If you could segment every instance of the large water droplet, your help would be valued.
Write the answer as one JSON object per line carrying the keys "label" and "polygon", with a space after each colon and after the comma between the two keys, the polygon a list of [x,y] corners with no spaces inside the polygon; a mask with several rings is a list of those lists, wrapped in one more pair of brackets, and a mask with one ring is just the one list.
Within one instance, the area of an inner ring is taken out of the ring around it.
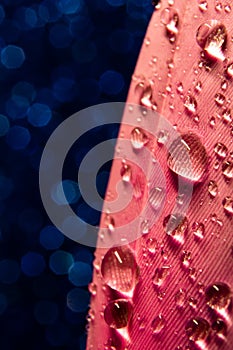
{"label": "large water droplet", "polygon": [[165,265],[160,268],[156,268],[155,273],[153,277],[153,283],[156,287],[160,287],[163,284],[169,273],[170,267],[169,265]]}
{"label": "large water droplet", "polygon": [[227,36],[227,32],[225,26],[221,23],[215,20],[210,20],[201,25],[198,29],[196,35],[196,40],[200,47],[204,49],[204,52],[209,58],[223,61],[225,58],[223,51],[224,50],[226,46]]}
{"label": "large water droplet", "polygon": [[214,151],[218,157],[219,158],[223,159],[226,158],[227,154],[228,154],[228,150],[226,146],[223,143],[219,142],[217,143],[216,143],[214,147]]}
{"label": "large water droplet", "polygon": [[119,247],[115,247],[108,250],[104,257],[102,262],[101,269],[102,275],[106,284],[113,289],[126,295],[132,296],[136,285],[138,281],[139,271],[138,265],[137,265],[134,254],[130,248],[123,246]]}
{"label": "large water droplet", "polygon": [[114,301],[109,302],[104,311],[104,318],[106,322],[111,328],[118,329],[124,328],[128,325],[133,313],[133,308],[131,302],[128,300],[123,299],[119,299]]}
{"label": "large water droplet", "polygon": [[179,176],[181,176],[186,179],[193,182],[199,182],[203,180],[204,174],[206,172],[208,163],[208,157],[205,148],[198,137],[192,133],[188,133],[182,135],[173,142],[170,147],[168,156],[167,163],[170,169]]}
{"label": "large water droplet", "polygon": [[160,314],[156,317],[155,317],[151,324],[152,333],[154,334],[158,334],[159,333],[163,330],[166,325],[166,321],[162,314]]}
{"label": "large water droplet", "polygon": [[131,142],[134,149],[142,149],[144,146],[148,141],[148,139],[146,135],[142,129],[138,127],[137,127],[133,129],[131,133]]}
{"label": "large water droplet", "polygon": [[185,98],[184,105],[187,111],[192,114],[195,114],[197,109],[197,102],[194,96],[191,95],[187,95]]}
{"label": "large water droplet", "polygon": [[226,283],[218,282],[207,287],[205,294],[206,302],[209,307],[217,311],[221,311],[222,310],[227,309],[230,304],[231,300],[231,289]]}
{"label": "large water droplet", "polygon": [[165,191],[164,189],[159,187],[154,187],[156,188],[151,189],[149,193],[149,202],[153,209],[158,210],[161,206],[165,197]]}
{"label": "large water droplet", "polygon": [[185,328],[186,333],[189,339],[190,340],[194,342],[203,341],[208,337],[210,329],[210,326],[207,320],[206,320],[203,318],[197,317],[190,320],[189,320]]}
{"label": "large water droplet", "polygon": [[225,161],[222,165],[222,172],[225,178],[229,180],[233,178],[233,162],[229,161]]}
{"label": "large water droplet", "polygon": [[218,193],[218,186],[216,181],[214,180],[210,180],[210,182],[208,184],[208,191],[211,197],[215,198]]}
{"label": "large water droplet", "polygon": [[188,219],[185,217],[179,214],[173,214],[166,216],[163,222],[164,229],[168,236],[169,235],[176,243],[180,244],[183,244],[185,236],[188,230]]}
{"label": "large water droplet", "polygon": [[223,206],[224,209],[227,214],[232,215],[233,215],[233,199],[230,197],[228,196],[224,198],[222,202]]}

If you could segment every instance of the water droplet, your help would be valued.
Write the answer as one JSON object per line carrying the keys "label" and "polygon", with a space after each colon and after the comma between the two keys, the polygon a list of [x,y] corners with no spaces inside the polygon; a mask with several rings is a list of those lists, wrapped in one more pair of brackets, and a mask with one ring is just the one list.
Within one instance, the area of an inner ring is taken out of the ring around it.
{"label": "water droplet", "polygon": [[162,314],[160,314],[156,317],[155,317],[151,324],[152,333],[154,334],[158,334],[163,330],[166,325],[166,321]]}
{"label": "water droplet", "polygon": [[149,193],[149,202],[153,209],[157,210],[160,209],[161,206],[165,197],[165,191],[164,189],[159,187],[154,187],[156,188],[151,189]]}
{"label": "water droplet", "polygon": [[191,113],[191,114],[195,114],[197,109],[197,102],[195,98],[191,95],[187,95],[185,98],[184,105],[187,111]]}
{"label": "water droplet", "polygon": [[202,90],[202,85],[201,81],[198,81],[195,86],[195,91],[200,93]]}
{"label": "water droplet", "polygon": [[231,111],[230,109],[225,109],[222,114],[222,118],[225,123],[230,123],[232,122],[232,118]]}
{"label": "water droplet", "polygon": [[223,106],[223,105],[225,101],[225,96],[223,94],[219,93],[216,93],[214,99],[215,99],[215,103],[219,106]]}
{"label": "water droplet", "polygon": [[223,143],[219,142],[217,143],[216,143],[214,147],[214,151],[218,157],[222,159],[226,158],[227,154],[228,154],[228,150],[227,148]]}
{"label": "water droplet", "polygon": [[227,214],[232,215],[233,215],[233,200],[232,198],[228,196],[229,197],[225,197],[222,202],[223,206],[224,209]]}
{"label": "water droplet", "polygon": [[197,277],[197,273],[195,268],[190,267],[189,270],[189,278],[193,283],[195,281]]}
{"label": "water droplet", "polygon": [[222,166],[222,172],[225,178],[229,180],[233,178],[233,162],[229,161],[225,161]]}
{"label": "water droplet", "polygon": [[186,299],[186,291],[184,289],[180,288],[178,292],[175,295],[175,300],[177,307],[183,307],[185,303]]}
{"label": "water droplet", "polygon": [[155,273],[153,277],[153,284],[157,287],[161,287],[162,283],[163,284],[169,273],[170,267],[169,265],[165,265],[160,268],[156,268]]}
{"label": "water droplet", "polygon": [[224,91],[226,91],[228,87],[228,82],[225,80],[221,82],[221,89]]}
{"label": "water droplet", "polygon": [[228,4],[224,6],[224,9],[226,13],[230,13],[231,11],[231,6]]}
{"label": "water droplet", "polygon": [[208,8],[208,4],[206,0],[199,0],[198,6],[201,12],[206,12]]}
{"label": "water droplet", "polygon": [[154,238],[149,238],[146,243],[146,245],[148,250],[151,254],[155,254],[156,250],[157,252],[158,247],[158,243],[156,239]]}
{"label": "water droplet", "polygon": [[148,220],[144,220],[141,222],[141,226],[140,226],[142,234],[145,235],[143,234],[148,234],[150,229],[149,222]]}
{"label": "water droplet", "polygon": [[138,127],[137,127],[133,129],[131,133],[131,143],[134,149],[142,149],[146,144],[148,141],[148,139],[146,135],[142,129]]}
{"label": "water droplet", "polygon": [[146,107],[151,108],[152,106],[152,89],[151,85],[147,85],[144,89],[142,93],[142,95],[140,101],[141,105]]}
{"label": "water droplet", "polygon": [[132,171],[131,166],[124,162],[122,162],[122,167],[120,173],[121,176],[123,181],[126,182],[130,182],[131,180],[132,175]]}
{"label": "water droplet", "polygon": [[213,115],[210,119],[209,123],[212,128],[216,125],[216,120],[214,116]]}
{"label": "water droplet", "polygon": [[178,82],[177,85],[177,91],[179,94],[183,94],[184,89],[183,86],[182,82]]}
{"label": "water droplet", "polygon": [[218,319],[214,321],[212,325],[212,329],[218,337],[223,338],[226,336],[227,332],[227,326],[225,322],[221,319],[218,318]]}
{"label": "water droplet", "polygon": [[169,151],[167,162],[169,168],[175,173],[179,176],[181,176],[186,179],[193,182],[198,182],[202,181],[207,169],[208,163],[208,157],[205,149],[199,138],[195,134],[191,133],[187,133],[182,135],[175,140],[170,146]]}
{"label": "water droplet", "polygon": [[218,282],[207,287],[205,294],[206,302],[209,307],[217,311],[221,311],[222,310],[227,309],[231,301],[231,289],[226,283]]}
{"label": "water droplet", "polygon": [[115,221],[113,217],[109,214],[106,214],[105,220],[105,224],[110,232],[114,232],[115,228]]}
{"label": "water droplet", "polygon": [[191,260],[191,252],[189,251],[183,251],[181,258],[181,262],[184,268],[188,268],[190,266]]}
{"label": "water droplet", "polygon": [[221,12],[223,7],[222,8],[222,3],[220,2],[216,2],[215,7],[216,12]]}
{"label": "water droplet", "polygon": [[176,35],[178,32],[178,28],[179,18],[178,14],[176,10],[172,8],[165,8],[161,13],[161,17],[160,17],[162,24],[164,24],[169,35]]}
{"label": "water droplet", "polygon": [[166,142],[168,141],[169,136],[169,132],[166,130],[160,130],[158,133],[157,137],[157,141],[159,145],[163,145],[167,143]]}
{"label": "water droplet", "polygon": [[124,328],[128,325],[133,313],[133,308],[131,302],[128,300],[123,299],[120,299],[109,302],[104,311],[104,317],[105,321],[111,328],[118,329]]}
{"label": "water droplet", "polygon": [[88,288],[89,292],[93,295],[91,296],[95,296],[97,293],[97,285],[95,283],[91,282],[88,286]]}
{"label": "water droplet", "polygon": [[233,76],[233,63],[231,63],[227,66],[226,73],[231,79]]}
{"label": "water droplet", "polygon": [[223,53],[223,49],[224,50],[226,46],[227,36],[227,32],[225,26],[221,23],[216,20],[210,20],[201,25],[198,29],[196,35],[196,39],[199,46],[204,49],[204,53],[211,59],[219,60],[224,61],[225,57]]}
{"label": "water droplet", "polygon": [[173,214],[166,216],[163,222],[163,226],[166,233],[173,238],[173,240],[179,244],[183,244],[184,242],[184,238],[188,230],[188,219],[180,214]]}
{"label": "water droplet", "polygon": [[190,297],[188,301],[189,305],[192,309],[196,309],[197,305],[197,300],[195,298],[191,297]]}
{"label": "water droplet", "polygon": [[215,198],[218,193],[218,186],[216,182],[217,181],[211,180],[208,184],[208,193],[209,193],[211,197]]}
{"label": "water droplet", "polygon": [[149,46],[151,42],[150,38],[147,37],[147,39],[146,37],[144,41],[146,46]]}
{"label": "water droplet", "polygon": [[210,326],[207,320],[203,319],[205,318],[195,317],[197,318],[190,319],[187,324],[185,328],[186,333],[190,341],[196,342],[199,341],[203,341],[207,338],[209,334]]}
{"label": "water droplet", "polygon": [[102,275],[106,284],[113,289],[118,291],[126,295],[132,296],[135,288],[138,281],[139,273],[139,269],[135,259],[135,257],[131,249],[124,246],[119,247],[115,247],[108,250],[104,257],[102,262],[101,269]]}

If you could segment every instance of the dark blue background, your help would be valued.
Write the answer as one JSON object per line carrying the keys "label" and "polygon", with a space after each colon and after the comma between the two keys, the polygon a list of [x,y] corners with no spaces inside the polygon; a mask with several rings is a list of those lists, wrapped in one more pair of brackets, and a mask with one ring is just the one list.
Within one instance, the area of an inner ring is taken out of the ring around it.
{"label": "dark blue background", "polygon": [[[87,286],[91,279],[93,255],[93,249],[81,246],[64,237],[50,222],[41,203],[38,184],[38,170],[41,155],[46,142],[52,132],[62,121],[81,109],[104,102],[125,101],[131,78],[142,42],[153,8],[150,0],[47,0],[43,1],[9,0],[2,0],[0,7],[0,200],[0,348],[6,350],[24,348],[47,350],[56,347],[67,349],[85,349],[86,335],[85,330],[89,299]],[[66,196],[78,214],[83,220],[94,225],[98,224],[100,214],[88,208],[81,198],[77,184],[73,182],[76,178],[79,164],[86,152],[101,141],[117,136],[118,126],[94,130],[80,140],[79,144],[74,145],[66,161],[64,172]],[[111,164],[107,164],[100,169],[97,184],[100,195],[104,194]]]}

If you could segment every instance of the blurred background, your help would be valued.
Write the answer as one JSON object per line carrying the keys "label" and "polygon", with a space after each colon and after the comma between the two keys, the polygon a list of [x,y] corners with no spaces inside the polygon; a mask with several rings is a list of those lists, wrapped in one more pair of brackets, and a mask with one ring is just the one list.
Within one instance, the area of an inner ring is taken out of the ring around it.
{"label": "blurred background", "polygon": [[[126,101],[127,92],[147,26],[154,8],[150,0],[46,0],[42,1],[12,0],[2,0],[0,6],[0,348],[4,350],[27,348],[33,350],[58,348],[72,350],[85,349],[88,305],[90,297],[88,286],[92,278],[92,265],[94,249],[80,245],[63,236],[51,223],[43,207],[40,197],[38,181],[38,170],[43,149],[50,135],[62,121],[82,109],[101,103]],[[83,226],[78,229],[85,232],[85,222],[97,226],[101,214],[89,207],[82,199],[77,181],[78,168],[83,158],[92,147],[105,140],[117,137],[119,125],[100,126],[87,133],[74,144],[67,157],[63,171],[63,184],[57,184],[51,192],[52,199],[62,205],[61,187],[62,185],[68,202],[83,221]],[[107,163],[100,168],[96,180],[98,192],[104,197],[111,164]]]}

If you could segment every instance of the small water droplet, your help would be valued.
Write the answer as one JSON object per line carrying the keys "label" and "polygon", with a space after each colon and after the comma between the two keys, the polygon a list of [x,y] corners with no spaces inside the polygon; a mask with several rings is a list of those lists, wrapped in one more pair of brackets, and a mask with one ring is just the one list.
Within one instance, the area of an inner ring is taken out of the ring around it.
{"label": "small water droplet", "polygon": [[222,114],[222,118],[225,123],[230,123],[232,122],[232,118],[231,111],[230,109],[225,109]]}
{"label": "small water droplet", "polygon": [[230,13],[231,12],[231,8],[230,4],[226,4],[224,7],[224,9],[226,13]]}
{"label": "small water droplet", "polygon": [[151,42],[150,38],[147,37],[147,39],[146,37],[144,41],[146,46],[149,46]]}
{"label": "small water droplet", "polygon": [[113,289],[118,291],[126,295],[132,295],[138,281],[139,269],[135,259],[135,257],[131,249],[124,246],[119,247],[115,247],[108,250],[103,259],[101,267],[101,270],[104,281],[107,285]]}
{"label": "small water droplet", "polygon": [[222,202],[223,207],[226,213],[230,215],[233,215],[233,199],[230,197],[228,196],[224,198]]}
{"label": "small water droplet", "polygon": [[222,5],[222,3],[217,1],[215,5],[215,8],[216,12],[221,12],[223,8]]}
{"label": "small water droplet", "polygon": [[216,125],[216,120],[214,116],[213,115],[210,119],[209,123],[212,128]]}
{"label": "small water droplet", "polygon": [[175,36],[177,35],[178,31],[179,17],[177,11],[173,8],[165,8],[161,13],[160,20],[161,18],[161,23],[165,25],[166,29],[170,39],[172,39],[172,42],[176,41],[175,40]]}
{"label": "small water droplet", "polygon": [[190,267],[189,270],[189,278],[193,283],[195,281],[197,277],[197,273],[195,268]]}
{"label": "small water droplet", "polygon": [[178,82],[177,85],[177,91],[179,94],[183,94],[184,90],[182,82]]}
{"label": "small water droplet", "polygon": [[166,325],[166,321],[162,314],[160,314],[156,317],[155,317],[151,324],[152,333],[154,334],[158,334],[163,330]]}
{"label": "small water droplet", "polygon": [[227,154],[228,154],[228,150],[226,146],[223,143],[219,142],[217,143],[216,143],[214,147],[214,151],[218,157],[219,158],[223,159],[226,158]]}
{"label": "small water droplet", "polygon": [[187,95],[185,98],[184,105],[187,111],[191,113],[191,114],[195,114],[197,109],[197,102],[195,98],[191,95]]}
{"label": "small water droplet", "polygon": [[226,74],[231,78],[233,77],[233,63],[231,63],[227,66],[226,70]]}
{"label": "small water droplet", "polygon": [[221,89],[224,91],[226,91],[228,87],[228,82],[225,80],[221,82]]}
{"label": "small water droplet", "polygon": [[97,285],[95,283],[91,282],[88,286],[88,288],[89,292],[93,295],[91,296],[95,296],[97,293]]}
{"label": "small water droplet", "polygon": [[170,267],[169,265],[165,265],[160,268],[156,268],[155,273],[152,280],[154,285],[157,287],[161,287],[162,283],[163,284],[169,273]]}
{"label": "small water droplet", "polygon": [[229,180],[233,178],[233,162],[229,161],[225,161],[222,166],[222,172],[225,178]]}
{"label": "small water droplet", "polygon": [[198,2],[198,6],[201,12],[206,12],[208,8],[208,4],[206,0],[199,0]]}
{"label": "small water droplet", "polygon": [[153,209],[157,210],[160,209],[165,197],[165,191],[164,189],[159,187],[154,187],[156,188],[151,189],[149,193],[149,202]]}
{"label": "small water droplet", "polygon": [[185,303],[186,299],[186,291],[183,289],[181,287],[175,295],[175,300],[177,307],[183,307]]}
{"label": "small water droplet", "polygon": [[146,107],[151,108],[152,106],[152,89],[151,85],[147,85],[144,89],[142,93],[140,101],[141,105]]}
{"label": "small water droplet", "polygon": [[190,341],[196,342],[205,340],[208,336],[209,334],[210,326],[207,320],[203,319],[205,318],[195,317],[197,318],[190,319],[187,324],[185,328],[186,333]]}
{"label": "small water droplet", "polygon": [[227,326],[226,324],[222,319],[218,318],[218,319],[214,321],[212,325],[212,329],[218,337],[223,338],[226,336],[227,332]]}
{"label": "small water droplet", "polygon": [[224,95],[220,93],[216,93],[214,98],[215,102],[218,106],[223,106],[224,102],[225,102],[225,97]]}
{"label": "small water droplet", "polygon": [[217,181],[211,180],[210,181],[208,184],[208,193],[209,193],[211,197],[215,198],[218,193],[218,186],[216,182]]}
{"label": "small water droplet", "polygon": [[218,282],[207,287],[205,294],[206,302],[209,307],[217,311],[219,311],[227,309],[231,301],[231,289],[226,283]]}
{"label": "small water droplet", "polygon": [[226,46],[227,36],[227,32],[225,26],[221,23],[216,20],[210,20],[201,25],[198,29],[196,35],[196,39],[199,46],[204,49],[204,53],[211,59],[219,60],[224,61],[225,57],[223,53],[223,49],[224,50]]}
{"label": "small water droplet", "polygon": [[114,232],[115,228],[115,221],[113,217],[109,214],[106,214],[105,220],[105,224],[110,232]]}
{"label": "small water droplet", "polygon": [[190,297],[188,301],[189,305],[192,309],[196,309],[197,305],[197,300],[195,298],[191,297]]}
{"label": "small water droplet", "polygon": [[148,141],[148,139],[146,135],[142,129],[138,127],[137,127],[133,129],[131,133],[131,143],[134,149],[142,149],[146,144]]}
{"label": "small water droplet", "polygon": [[181,258],[181,262],[184,268],[188,268],[190,266],[191,260],[191,252],[189,251],[183,251]]}
{"label": "small water droplet", "polygon": [[144,220],[141,222],[140,229],[141,227],[141,232],[144,236],[144,234],[148,234],[150,229],[149,222],[148,220]]}
{"label": "small water droplet", "polygon": [[208,164],[208,157],[205,148],[198,137],[192,133],[188,133],[182,135],[175,140],[170,146],[169,151],[167,162],[169,168],[175,173],[179,176],[181,176],[186,179],[193,182],[198,182],[202,181],[206,172]]}
{"label": "small water droplet", "polygon": [[198,81],[195,86],[195,91],[199,93],[202,91],[202,85],[201,81]]}
{"label": "small water droplet", "polygon": [[184,242],[184,238],[188,230],[188,219],[180,214],[172,214],[170,215],[169,215],[164,218],[163,225],[164,229],[168,236],[171,236],[175,242],[179,244],[183,244]]}
{"label": "small water droplet", "polygon": [[119,300],[110,301],[106,307],[104,311],[104,317],[105,321],[111,328],[118,329],[124,328],[128,325],[133,313],[133,308],[131,303],[129,300],[121,299],[117,299]]}
{"label": "small water droplet", "polygon": [[126,162],[122,162],[122,165],[120,173],[121,176],[123,181],[126,182],[130,182],[131,180],[132,174],[132,170],[130,166]]}
{"label": "small water droplet", "polygon": [[156,239],[154,238],[149,238],[146,243],[147,249],[151,254],[155,254],[158,248],[158,243]]}
{"label": "small water droplet", "polygon": [[166,142],[168,141],[169,136],[169,132],[166,130],[160,130],[158,133],[157,137],[157,141],[159,145],[163,145],[167,143]]}

